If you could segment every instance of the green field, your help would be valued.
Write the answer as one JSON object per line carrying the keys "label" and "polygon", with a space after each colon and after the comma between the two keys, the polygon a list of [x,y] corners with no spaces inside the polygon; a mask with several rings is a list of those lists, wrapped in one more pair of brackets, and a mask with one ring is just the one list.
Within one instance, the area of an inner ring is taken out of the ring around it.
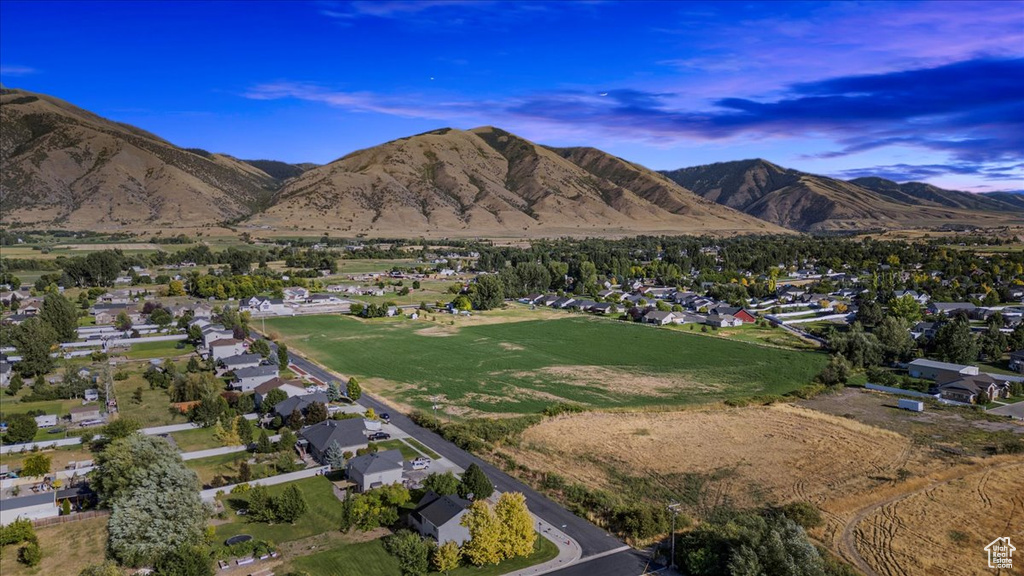
{"label": "green field", "polygon": [[[380,539],[368,542],[352,544],[343,544],[322,552],[297,558],[288,565],[288,570],[299,570],[320,576],[399,576],[401,571],[396,559],[387,553]],[[557,547],[547,539],[538,536],[533,554],[527,557],[511,559],[499,564],[479,567],[463,566],[451,572],[450,576],[497,576],[518,570],[553,559],[558,555]],[[439,573],[431,572],[432,576]]]}
{"label": "green field", "polygon": [[142,359],[159,358],[176,357],[188,354],[194,351],[194,347],[179,341],[159,341],[155,342],[144,342],[132,345],[128,351],[122,355],[130,359]]}
{"label": "green field", "polygon": [[366,321],[340,316],[309,316],[267,320],[267,327],[297,349],[341,374],[358,376],[373,390],[417,407],[430,408],[432,395],[445,395],[444,405],[460,405],[485,413],[533,413],[562,400],[605,408],[694,404],[757,395],[786,393],[807,384],[828,360],[823,354],[779,349],[653,327],[580,316],[520,321],[527,312],[515,310],[460,320],[460,326],[449,326],[451,316],[437,315],[437,322],[396,319]]}

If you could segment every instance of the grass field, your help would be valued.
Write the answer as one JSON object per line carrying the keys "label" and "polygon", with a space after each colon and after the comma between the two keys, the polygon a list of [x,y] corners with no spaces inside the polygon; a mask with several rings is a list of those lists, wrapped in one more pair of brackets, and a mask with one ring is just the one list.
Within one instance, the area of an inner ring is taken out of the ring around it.
{"label": "grass field", "polygon": [[452,327],[450,316],[436,316],[438,321],[393,319],[368,321],[340,316],[310,316],[267,320],[267,328],[292,346],[311,355],[314,359],[343,374],[357,376],[372,389],[405,404],[428,409],[431,395],[445,395],[445,410],[490,413],[534,413],[554,403],[567,401],[604,408],[695,404],[756,395],[786,393],[807,384],[826,362],[826,356],[814,353],[764,347],[741,342],[588,317],[559,315],[545,320],[530,320],[530,311],[518,310],[475,315]]}
{"label": "grass field", "polygon": [[3,547],[0,563],[0,573],[5,576],[64,575],[75,575],[88,565],[103,563],[106,553],[107,531],[107,517],[96,518],[35,529],[42,553],[42,559],[39,565],[31,568],[17,561],[18,546],[12,545]]}
{"label": "grass field", "polygon": [[[142,376],[145,366],[125,364],[117,370],[128,372],[128,379],[114,381],[114,388],[118,403],[119,414],[123,417],[128,417],[136,419],[146,427],[159,426],[186,422],[187,417],[176,410],[171,412],[168,391],[161,389],[150,389],[148,382]],[[142,388],[142,402],[135,402],[134,393],[138,388]]]}
{"label": "grass field", "polygon": [[[368,542],[353,544],[344,544],[322,552],[297,558],[286,567],[290,570],[299,570],[320,576],[400,576],[401,572],[396,559],[387,553],[380,539]],[[534,553],[527,557],[512,559],[499,564],[479,567],[463,566],[451,572],[449,576],[497,576],[521,569],[553,559],[557,556],[558,551],[554,544],[542,537],[538,537],[535,546]],[[432,576],[439,573],[431,572]]]}
{"label": "grass field", "polygon": [[144,359],[157,358],[176,357],[192,353],[195,347],[176,341],[168,341],[166,342],[145,342],[132,345],[128,351],[122,354],[129,359]]}
{"label": "grass field", "polygon": [[175,442],[180,452],[189,452],[220,447],[222,444],[214,438],[214,427],[208,428],[198,428],[171,433],[170,436]]}
{"label": "grass field", "polygon": [[278,495],[291,485],[296,485],[301,489],[309,507],[309,511],[294,524],[272,524],[248,522],[245,516],[236,516],[235,510],[247,507],[247,500],[244,494],[227,494],[221,498],[226,506],[229,523],[216,526],[216,532],[218,543],[237,534],[250,534],[255,539],[261,539],[279,543],[292,541],[322,533],[339,530],[341,518],[341,502],[334,496],[331,482],[323,475],[297,481],[268,487],[270,495]]}

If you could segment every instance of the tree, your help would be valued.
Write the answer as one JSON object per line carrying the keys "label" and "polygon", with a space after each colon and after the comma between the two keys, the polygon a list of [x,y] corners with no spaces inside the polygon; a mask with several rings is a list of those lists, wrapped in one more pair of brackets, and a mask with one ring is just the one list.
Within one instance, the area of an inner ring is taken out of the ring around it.
{"label": "tree", "polygon": [[473,500],[485,500],[490,497],[494,490],[493,484],[480,467],[474,463],[469,466],[463,474],[458,490],[459,497],[468,498],[472,497]]}
{"label": "tree", "polygon": [[164,307],[158,307],[149,315],[149,320],[159,326],[163,329],[170,325],[173,321],[173,316]]}
{"label": "tree", "polygon": [[332,471],[345,469],[345,458],[343,450],[336,440],[332,442],[324,453],[324,462],[329,466]]}
{"label": "tree", "polygon": [[220,442],[221,446],[236,446],[243,443],[238,432],[238,424],[237,419],[232,419],[228,427],[223,426],[219,418],[214,425],[213,430],[213,435],[214,439]]}
{"label": "tree", "polygon": [[37,317],[32,317],[15,327],[11,335],[11,341],[22,359],[15,365],[20,373],[26,377],[44,374],[52,370],[56,361],[50,355],[57,346],[59,339],[56,333],[51,326]]}
{"label": "tree", "polygon": [[6,390],[6,394],[13,396],[17,394],[24,385],[24,381],[20,373],[15,372],[13,375]]}
{"label": "tree", "polygon": [[981,405],[986,405],[990,403],[991,399],[987,391],[983,390],[977,393],[976,400],[976,404]]}
{"label": "tree", "polygon": [[154,565],[154,571],[157,576],[213,576],[215,572],[212,563],[212,559],[206,547],[195,545],[182,545],[161,556]]}
{"label": "tree", "polygon": [[280,438],[278,442],[278,451],[289,451],[293,449],[297,441],[297,438],[294,432],[288,428],[283,428],[280,432]]}
{"label": "tree", "polygon": [[276,388],[269,391],[262,400],[260,407],[261,412],[267,413],[280,402],[288,398],[287,393],[278,388]]}
{"label": "tree", "polygon": [[308,511],[308,504],[300,488],[294,484],[290,484],[279,496],[274,499],[274,507],[277,522],[293,523],[304,514]]}
{"label": "tree", "polygon": [[51,293],[46,295],[39,317],[42,321],[50,325],[61,342],[71,342],[77,339],[78,313],[75,304],[62,295]]}
{"label": "tree", "polygon": [[253,442],[254,426],[250,420],[242,416],[237,416],[235,419],[235,423],[240,443],[247,446]]}
{"label": "tree", "polygon": [[401,571],[404,576],[425,576],[429,569],[430,545],[418,535],[408,530],[400,530],[394,534],[384,538],[383,542],[386,551],[397,559]]}
{"label": "tree", "polygon": [[19,413],[7,417],[8,428],[4,437],[6,442],[13,444],[28,442],[34,438],[38,429],[35,419],[27,414]]}
{"label": "tree", "polygon": [[841,354],[833,354],[828,363],[816,377],[818,381],[828,386],[833,386],[845,384],[848,380],[850,375],[851,369],[849,364]]}
{"label": "tree", "polygon": [[333,380],[328,383],[328,388],[326,394],[329,402],[334,402],[340,399],[341,395],[339,387],[337,383]]}
{"label": "tree", "polygon": [[126,331],[132,328],[133,323],[130,317],[124,310],[118,313],[115,319],[115,327],[122,331]]}
{"label": "tree", "polygon": [[28,566],[33,567],[38,565],[42,558],[42,553],[40,547],[37,542],[33,541],[18,549],[18,561]]}
{"label": "tree", "polygon": [[450,470],[443,473],[432,473],[427,476],[423,483],[424,488],[432,491],[441,496],[458,494],[460,482]]}
{"label": "tree", "polygon": [[501,528],[501,538],[500,545],[503,559],[528,556],[533,553],[534,545],[537,535],[533,525],[533,520],[527,507],[524,494],[516,492],[506,492],[501,494],[495,508],[495,515]]}
{"label": "tree", "polygon": [[953,320],[945,323],[937,331],[934,342],[937,356],[944,361],[962,364],[967,364],[977,360],[978,354],[977,343],[972,335],[968,321],[960,316]]}
{"label": "tree", "polygon": [[998,362],[1007,346],[1007,338],[1000,330],[999,326],[993,324],[988,327],[978,340],[978,347],[981,354],[988,360],[992,362]]}
{"label": "tree", "polygon": [[168,296],[174,297],[177,296],[184,296],[185,294],[184,283],[179,280],[171,280],[168,285]]}
{"label": "tree", "polygon": [[136,434],[109,443],[97,456],[97,467],[91,479],[91,485],[98,495],[101,505],[109,506],[112,511],[108,521],[109,549],[114,557],[129,566],[150,564],[183,545],[196,545],[204,542],[207,511],[199,497],[200,484],[195,473],[185,466],[176,450],[161,438]]}
{"label": "tree", "polygon": [[437,547],[434,551],[432,562],[435,570],[444,574],[447,576],[451,571],[458,568],[461,560],[462,553],[458,544],[454,541],[449,541]]}
{"label": "tree", "polygon": [[257,339],[250,345],[249,352],[254,354],[258,354],[265,358],[269,357],[271,350],[269,345],[267,341],[263,339]]}
{"label": "tree", "polygon": [[305,420],[306,425],[312,425],[327,420],[328,416],[326,405],[320,402],[313,402],[307,409]]}
{"label": "tree", "polygon": [[887,316],[874,328],[874,333],[881,347],[884,359],[888,362],[895,362],[908,359],[916,348],[916,343],[910,334],[905,320],[891,316]]}
{"label": "tree", "polygon": [[485,500],[476,500],[470,506],[461,521],[461,525],[467,528],[470,534],[470,540],[463,544],[463,554],[473,565],[480,566],[487,564],[498,564],[502,559],[501,539],[502,535],[502,528],[497,518]]}
{"label": "tree", "polygon": [[277,343],[277,351],[278,365],[282,370],[288,367],[289,363],[289,358],[287,345],[283,343]]}
{"label": "tree", "polygon": [[269,493],[268,489],[261,483],[251,487],[248,492],[247,517],[252,521],[269,523],[274,521],[275,517],[273,506],[273,500]]}
{"label": "tree", "polygon": [[834,351],[845,357],[854,368],[862,369],[879,364],[882,357],[881,347],[876,336],[865,331],[859,322],[854,322],[846,332],[834,332],[830,339],[830,344]]}
{"label": "tree", "polygon": [[49,473],[51,466],[51,457],[43,453],[36,453],[27,457],[24,461],[21,474],[22,476],[31,477],[43,476]]}
{"label": "tree", "polygon": [[501,281],[497,276],[491,275],[479,276],[470,293],[470,298],[473,308],[480,310],[488,310],[501,306],[505,297],[504,292],[504,287]]}
{"label": "tree", "polygon": [[257,442],[257,447],[256,451],[260,453],[267,454],[272,453],[274,449],[273,445],[268,436],[266,430],[261,430],[259,438]]}
{"label": "tree", "polygon": [[889,312],[890,316],[910,322],[915,322],[921,319],[921,311],[920,306],[916,299],[908,294],[894,299],[889,302]]}
{"label": "tree", "polygon": [[303,426],[304,418],[301,412],[298,408],[294,408],[288,417],[287,424],[291,430],[297,431]]}
{"label": "tree", "polygon": [[129,417],[120,417],[103,426],[103,435],[109,441],[125,438],[140,429],[142,425],[137,419]]}
{"label": "tree", "polygon": [[349,399],[353,401],[358,401],[361,397],[362,394],[361,387],[357,379],[353,377],[350,377],[346,386],[346,393]]}

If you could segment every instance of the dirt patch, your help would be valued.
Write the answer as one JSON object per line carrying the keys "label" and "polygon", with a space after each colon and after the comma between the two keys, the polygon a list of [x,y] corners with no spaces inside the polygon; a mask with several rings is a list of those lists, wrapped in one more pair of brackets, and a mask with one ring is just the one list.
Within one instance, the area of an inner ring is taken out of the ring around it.
{"label": "dirt patch", "polygon": [[763,407],[652,413],[590,413],[550,419],[524,432],[521,448],[514,453],[517,460],[535,470],[555,472],[579,482],[611,490],[620,489],[615,471],[641,475],[666,490],[678,490],[683,475],[696,474],[723,478],[718,487],[722,496],[739,505],[759,505],[797,500],[821,503],[838,491],[882,482],[904,465],[911,441],[901,435],[851,421],[787,405]]}
{"label": "dirt patch", "polygon": [[622,396],[667,396],[677,393],[682,389],[709,392],[717,390],[717,386],[692,381],[680,376],[643,374],[620,369],[597,366],[574,365],[570,366],[553,366],[527,372],[514,372],[512,376],[526,380],[553,381],[568,385],[602,389],[613,395]]}
{"label": "dirt patch", "polygon": [[71,244],[54,247],[60,249],[65,249],[73,251],[89,251],[116,250],[161,250],[160,246],[150,243],[102,243],[98,244]]}
{"label": "dirt patch", "polygon": [[454,327],[432,326],[427,328],[416,330],[415,334],[423,336],[434,337],[444,337],[453,336],[458,332]]}
{"label": "dirt patch", "polygon": [[523,346],[512,343],[502,342],[498,344],[502,349],[510,351],[517,351],[526,350]]}

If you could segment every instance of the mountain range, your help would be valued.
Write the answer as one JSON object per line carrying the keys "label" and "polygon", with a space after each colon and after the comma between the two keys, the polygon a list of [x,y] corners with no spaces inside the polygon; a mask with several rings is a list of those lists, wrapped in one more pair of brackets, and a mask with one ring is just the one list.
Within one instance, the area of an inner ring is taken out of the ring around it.
{"label": "mountain range", "polygon": [[179,147],[138,128],[108,120],[50,96],[4,88],[0,92],[0,210],[4,225],[100,230],[131,230],[212,226],[230,222],[267,231],[336,231],[337,235],[404,236],[477,236],[494,237],[700,233],[719,234],[1012,224],[1024,223],[1024,198],[1009,193],[982,195],[945,190],[921,183],[900,184],[877,177],[844,181],[783,168],[760,159],[721,163],[660,173],[593,148],[558,148],[539,145],[498,128],[443,129],[396,140],[349,154],[325,165],[287,163],[271,160],[244,160],[199,149]]}

